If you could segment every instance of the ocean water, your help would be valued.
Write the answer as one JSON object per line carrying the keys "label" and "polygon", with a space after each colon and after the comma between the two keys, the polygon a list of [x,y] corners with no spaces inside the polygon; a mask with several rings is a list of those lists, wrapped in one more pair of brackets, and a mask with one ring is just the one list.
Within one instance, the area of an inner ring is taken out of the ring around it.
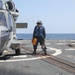
{"label": "ocean water", "polygon": [[[75,40],[75,34],[47,34],[46,37],[47,40]],[[31,34],[17,34],[17,38],[19,39],[30,40],[31,40],[33,35]]]}

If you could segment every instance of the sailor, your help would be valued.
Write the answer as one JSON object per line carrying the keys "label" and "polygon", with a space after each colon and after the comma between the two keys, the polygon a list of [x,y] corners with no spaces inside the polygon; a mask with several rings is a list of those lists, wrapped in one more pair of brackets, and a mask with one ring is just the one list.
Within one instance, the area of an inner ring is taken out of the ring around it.
{"label": "sailor", "polygon": [[46,49],[45,42],[45,40],[46,34],[44,26],[42,26],[42,22],[41,21],[37,21],[37,23],[35,24],[37,24],[34,29],[33,36],[33,40],[34,38],[37,39],[32,41],[36,43],[34,44],[33,45],[34,50],[33,54],[36,54],[36,50],[39,42],[43,50],[45,55],[47,54],[46,51],[47,47]]}

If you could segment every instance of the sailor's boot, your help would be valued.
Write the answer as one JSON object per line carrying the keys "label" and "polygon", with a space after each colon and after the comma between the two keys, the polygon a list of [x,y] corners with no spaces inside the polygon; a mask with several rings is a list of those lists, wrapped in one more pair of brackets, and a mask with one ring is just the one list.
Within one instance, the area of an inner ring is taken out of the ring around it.
{"label": "sailor's boot", "polygon": [[36,48],[33,53],[34,54],[36,54]]}
{"label": "sailor's boot", "polygon": [[34,50],[33,54],[36,54],[36,48],[37,50],[36,46],[34,46]]}
{"label": "sailor's boot", "polygon": [[43,49],[45,55],[47,55],[47,51],[46,53],[47,48],[45,46]]}

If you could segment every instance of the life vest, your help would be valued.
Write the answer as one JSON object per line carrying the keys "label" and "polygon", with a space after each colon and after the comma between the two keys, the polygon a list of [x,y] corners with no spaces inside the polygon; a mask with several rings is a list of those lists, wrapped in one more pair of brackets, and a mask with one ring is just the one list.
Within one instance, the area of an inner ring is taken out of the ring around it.
{"label": "life vest", "polygon": [[39,28],[37,25],[35,28],[35,36],[41,37],[44,38],[44,33],[43,35],[44,27],[42,26]]}

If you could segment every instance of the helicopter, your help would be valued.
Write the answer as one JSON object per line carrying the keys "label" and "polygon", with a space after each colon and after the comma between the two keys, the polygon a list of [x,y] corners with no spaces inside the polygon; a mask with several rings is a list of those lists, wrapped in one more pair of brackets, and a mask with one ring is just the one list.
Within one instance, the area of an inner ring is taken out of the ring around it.
{"label": "helicopter", "polygon": [[5,49],[6,50],[7,50],[11,48],[13,50],[15,50],[15,54],[18,54],[16,55],[20,54],[20,49],[21,51],[20,47],[20,43],[21,42],[17,41],[16,31],[16,28],[27,28],[27,23],[16,23],[17,20],[19,15],[19,11],[15,8],[15,3],[11,0],[6,1],[4,0],[0,0],[0,55],[2,55]]}

